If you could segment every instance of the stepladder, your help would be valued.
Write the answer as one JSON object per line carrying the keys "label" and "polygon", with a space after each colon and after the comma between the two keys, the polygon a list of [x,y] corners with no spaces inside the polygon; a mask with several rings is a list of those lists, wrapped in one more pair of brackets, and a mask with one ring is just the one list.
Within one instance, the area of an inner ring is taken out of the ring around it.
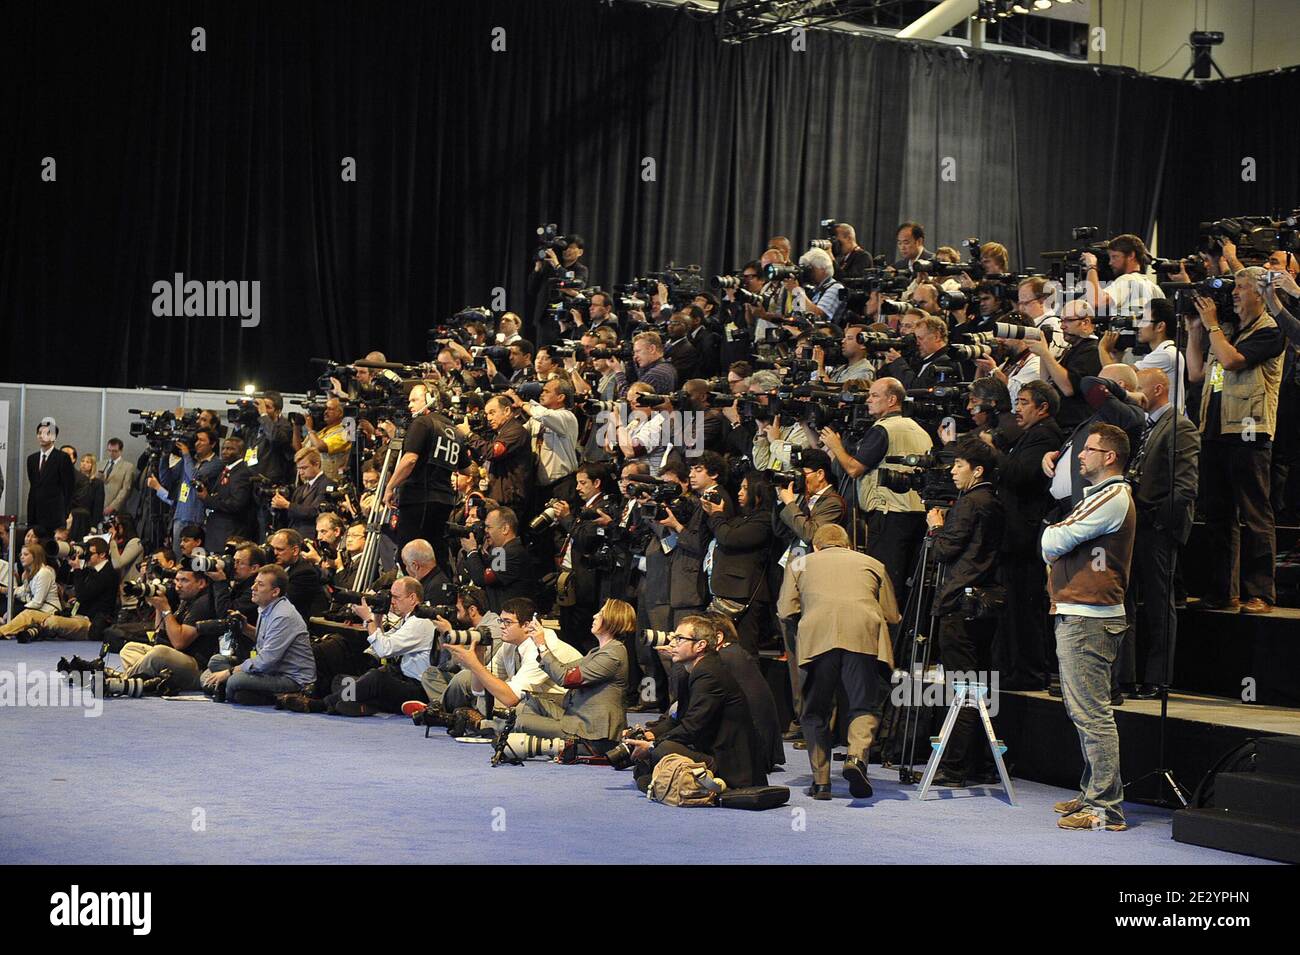
{"label": "stepladder", "polygon": [[966,707],[976,709],[1009,803],[1012,807],[1018,807],[1014,790],[1004,759],[1007,748],[1003,742],[996,737],[987,705],[988,688],[987,684],[975,682],[953,682],[953,697],[939,736],[930,738],[932,751],[920,784],[919,797],[925,800],[936,775],[962,709]]}

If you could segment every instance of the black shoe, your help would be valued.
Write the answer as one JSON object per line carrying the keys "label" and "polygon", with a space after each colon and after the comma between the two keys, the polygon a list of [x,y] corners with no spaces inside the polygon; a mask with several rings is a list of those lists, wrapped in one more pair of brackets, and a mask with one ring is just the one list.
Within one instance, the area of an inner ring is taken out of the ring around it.
{"label": "black shoe", "polygon": [[1150,684],[1141,684],[1132,695],[1133,698],[1147,700],[1160,698],[1160,687]]}
{"label": "black shoe", "polygon": [[867,774],[867,767],[859,758],[850,757],[845,760],[842,776],[848,781],[851,793],[856,799],[870,798],[874,793]]}
{"label": "black shoe", "polygon": [[104,671],[105,665],[102,657],[91,660],[86,660],[75,655],[69,661],[61,657],[57,667],[58,672],[70,673],[75,672],[89,672]]}
{"label": "black shoe", "polygon": [[145,679],[141,687],[141,696],[176,696],[177,690],[170,684],[173,675],[171,669],[163,669],[158,676]]}
{"label": "black shoe", "polygon": [[818,801],[828,801],[832,799],[832,788],[830,784],[814,784],[805,791],[807,795]]}
{"label": "black shoe", "polygon": [[802,740],[803,736],[801,726],[796,722],[792,722],[785,732],[782,735],[782,740],[787,741]]}
{"label": "black shoe", "polygon": [[1112,695],[1110,702],[1113,707],[1122,706],[1125,701],[1124,693],[1120,692]]}
{"label": "black shoe", "polygon": [[1063,698],[1063,691],[1059,684],[1054,684],[1047,689],[1048,695],[1053,698],[1059,699]]}
{"label": "black shoe", "polygon": [[655,713],[660,712],[660,707],[657,701],[644,701],[639,700],[625,705],[625,711],[629,713]]}
{"label": "black shoe", "polygon": [[33,625],[25,628],[17,632],[15,636],[18,643],[23,644],[32,642],[36,642],[42,639],[40,628]]}
{"label": "black shoe", "polygon": [[951,788],[966,788],[968,784],[967,780],[963,777],[950,773],[941,767],[932,781],[931,785],[936,787]]}

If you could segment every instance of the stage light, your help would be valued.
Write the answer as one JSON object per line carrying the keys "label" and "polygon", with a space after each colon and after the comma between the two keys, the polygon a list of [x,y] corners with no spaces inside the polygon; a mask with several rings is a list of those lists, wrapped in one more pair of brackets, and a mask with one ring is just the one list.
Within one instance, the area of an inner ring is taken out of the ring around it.
{"label": "stage light", "polygon": [[250,396],[256,393],[256,388],[254,384],[250,383],[246,383],[243,387],[244,394]]}
{"label": "stage light", "polygon": [[1029,8],[1026,3],[1017,2],[1013,4],[1012,9],[1014,13],[1024,15],[1029,14]]}
{"label": "stage light", "polygon": [[1040,11],[1050,9],[1052,5],[1052,0],[1034,0],[1034,8]]}

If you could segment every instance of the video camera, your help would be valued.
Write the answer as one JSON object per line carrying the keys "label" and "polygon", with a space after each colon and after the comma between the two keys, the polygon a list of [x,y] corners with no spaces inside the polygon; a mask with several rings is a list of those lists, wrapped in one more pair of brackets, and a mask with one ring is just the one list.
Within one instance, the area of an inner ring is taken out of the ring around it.
{"label": "video camera", "polygon": [[885,464],[900,465],[911,470],[880,468],[878,474],[880,484],[888,489],[898,493],[918,492],[926,506],[949,506],[958,498],[958,492],[951,475],[951,466],[955,456],[953,451],[943,449],[924,454],[888,455],[883,459]]}
{"label": "video camera", "polygon": [[189,411],[178,419],[171,410],[153,410],[129,409],[128,413],[136,416],[141,420],[130,422],[129,433],[132,437],[144,437],[152,457],[159,458],[164,454],[179,453],[178,444],[183,443],[192,451],[198,426],[198,411]]}
{"label": "video camera", "polygon": [[1086,243],[1067,250],[1041,252],[1041,257],[1051,263],[1049,273],[1052,278],[1060,280],[1067,274],[1082,275],[1082,265],[1081,260],[1084,253],[1091,252],[1099,258],[1099,269],[1105,264],[1105,254],[1109,248],[1109,241],[1104,240],[1097,242],[1091,241],[1099,234],[1100,228],[1096,226],[1081,226],[1071,229],[1071,238],[1078,243]]}

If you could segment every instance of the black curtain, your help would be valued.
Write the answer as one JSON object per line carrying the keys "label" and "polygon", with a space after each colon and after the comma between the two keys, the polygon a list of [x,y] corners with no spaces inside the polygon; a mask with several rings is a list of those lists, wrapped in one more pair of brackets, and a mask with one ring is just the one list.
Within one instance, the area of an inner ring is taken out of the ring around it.
{"label": "black curtain", "polygon": [[[1039,250],[1063,247],[1074,224],[1148,234],[1162,187],[1168,205],[1174,180],[1160,174],[1178,123],[1183,86],[1130,74],[829,33],[810,33],[803,53],[785,35],[733,48],[717,44],[711,22],[679,12],[583,0],[452,3],[234,2],[23,4],[10,6],[1,67],[6,83],[0,165],[6,184],[0,253],[1,379],[122,386],[235,387],[247,381],[288,391],[310,386],[310,355],[352,359],[375,347],[400,360],[424,359],[424,329],[461,306],[487,303],[494,288],[505,288],[507,307],[522,312],[536,224],[549,221],[586,237],[593,280],[607,285],[669,262],[700,264],[709,275],[739,266],[778,232],[804,247],[823,216],[854,222],[864,246],[892,255],[895,226],[904,218],[925,222],[931,247],[976,236],[1008,245],[1016,268],[1037,266]],[[188,279],[261,281],[261,325],[244,330],[236,318],[155,318],[152,285],[177,273]],[[341,181],[343,157],[356,160],[357,182]],[[191,51],[192,28],[206,30],[206,52]],[[57,181],[40,181],[46,156],[57,162]],[[505,52],[492,49],[497,27],[504,29]],[[654,181],[643,179],[646,158],[654,160]]]}

